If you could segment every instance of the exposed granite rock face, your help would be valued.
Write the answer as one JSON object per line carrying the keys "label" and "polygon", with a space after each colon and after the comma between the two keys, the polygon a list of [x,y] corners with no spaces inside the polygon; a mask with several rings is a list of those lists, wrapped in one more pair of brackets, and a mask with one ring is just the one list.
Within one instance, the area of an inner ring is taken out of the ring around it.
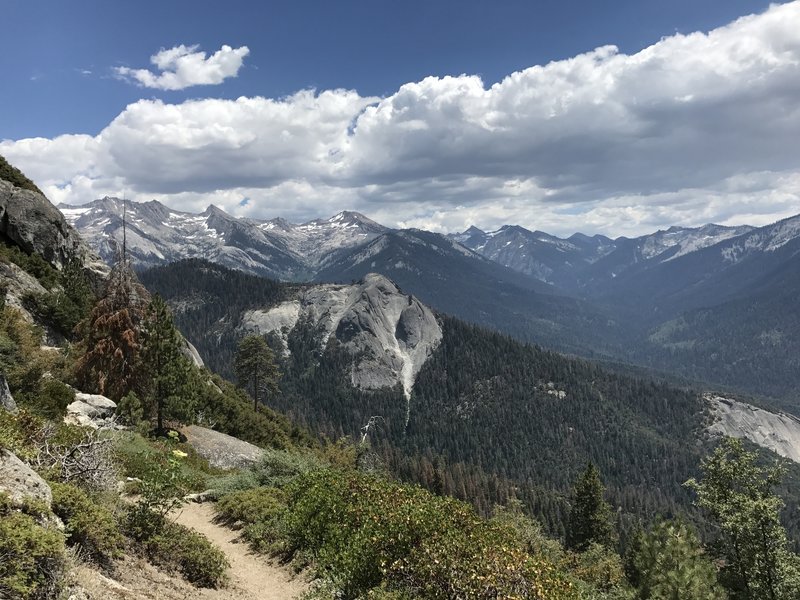
{"label": "exposed granite rock face", "polygon": [[287,335],[299,321],[307,319],[321,332],[321,341],[323,348],[332,335],[352,354],[358,357],[351,374],[353,384],[366,389],[375,389],[400,384],[408,398],[417,375],[425,362],[441,341],[442,331],[432,311],[412,296],[402,293],[393,282],[381,275],[369,274],[357,285],[337,285],[323,284],[300,290],[299,297],[267,310],[248,311],[243,317],[242,328],[261,333],[276,332],[284,342],[284,352],[288,352]]}
{"label": "exposed granite rock face", "polygon": [[0,451],[0,491],[8,495],[13,505],[22,505],[26,499],[33,499],[42,501],[50,508],[52,501],[52,492],[48,484],[34,471],[11,452],[5,449]]}
{"label": "exposed granite rock face", "polygon": [[0,372],[0,408],[1,408],[12,414],[16,414],[18,412],[18,408],[14,399],[9,389],[7,381],[4,374]]}
{"label": "exposed granite rock face", "polygon": [[191,425],[182,429],[181,433],[186,436],[188,443],[196,450],[199,455],[207,460],[211,466],[223,469],[243,468],[257,463],[263,455],[263,450],[259,447],[226,434],[196,425]]}
{"label": "exposed granite rock face", "polygon": [[709,428],[710,432],[721,435],[747,439],[784,457],[800,463],[800,418],[781,412],[774,413],[742,402],[707,393],[704,398],[709,404],[713,412],[714,422]]}
{"label": "exposed granite rock face", "polygon": [[41,294],[46,292],[45,288],[32,276],[13,263],[6,263],[0,262],[0,280],[5,288],[5,305],[16,308],[28,322],[32,323],[36,322],[33,316],[24,305],[23,298],[28,294]]}
{"label": "exposed granite rock face", "polygon": [[197,350],[193,344],[184,338],[183,338],[183,344],[181,348],[181,353],[187,358],[196,366],[200,368],[204,367],[204,362],[202,358]]}
{"label": "exposed granite rock face", "polygon": [[113,401],[106,397],[101,395],[78,392],[75,395],[75,400],[67,406],[67,413],[63,421],[69,424],[91,427],[95,429],[113,427],[115,424],[113,419],[117,405]]}
{"label": "exposed granite rock face", "polygon": [[5,180],[0,180],[0,237],[12,242],[28,253],[36,253],[57,269],[62,269],[73,259],[79,260],[85,267],[87,274],[98,290],[110,269],[83,241],[74,229],[68,225],[61,212],[42,195],[34,191],[17,187]]}

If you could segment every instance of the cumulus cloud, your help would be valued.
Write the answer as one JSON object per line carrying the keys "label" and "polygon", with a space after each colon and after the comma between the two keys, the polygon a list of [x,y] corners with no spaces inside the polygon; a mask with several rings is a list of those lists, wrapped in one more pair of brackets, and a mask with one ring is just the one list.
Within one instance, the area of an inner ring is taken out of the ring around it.
{"label": "cumulus cloud", "polygon": [[[673,224],[697,225],[709,222],[761,224],[797,212],[800,205],[800,108],[800,1],[742,18],[708,33],[676,34],[630,56],[609,45],[570,58],[521,70],[488,87],[478,76],[432,77],[406,84],[385,98],[365,97],[353,90],[302,91],[284,98],[201,99],[175,104],[143,99],[128,106],[98,135],[0,142],[0,150],[55,197],[78,204],[109,192],[140,199],[156,198],[178,209],[198,210],[211,201],[236,214],[267,218],[281,215],[298,221],[352,207],[390,225],[417,226],[448,232],[474,224],[489,228],[512,222],[565,235],[577,231],[633,235]],[[181,47],[157,54],[153,63],[168,74],[186,82],[189,78],[180,61],[195,54],[194,48]],[[212,62],[201,55],[198,65]]]}
{"label": "cumulus cloud", "polygon": [[231,77],[236,77],[243,63],[243,59],[250,53],[247,46],[236,48],[224,45],[210,57],[200,50],[198,45],[188,46],[180,45],[169,49],[162,49],[151,57],[151,62],[161,73],[155,73],[147,69],[134,69],[127,67],[118,67],[113,70],[120,78],[134,82],[143,87],[165,90],[179,90],[198,85],[216,85]]}

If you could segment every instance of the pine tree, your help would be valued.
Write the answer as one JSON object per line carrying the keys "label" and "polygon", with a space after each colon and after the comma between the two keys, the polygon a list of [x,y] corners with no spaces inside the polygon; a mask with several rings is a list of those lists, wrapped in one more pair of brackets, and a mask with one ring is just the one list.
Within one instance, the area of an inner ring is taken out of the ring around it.
{"label": "pine tree", "polygon": [[609,548],[614,545],[614,536],[611,507],[604,499],[604,489],[599,472],[593,463],[589,463],[586,469],[579,477],[573,489],[572,503],[567,530],[567,548],[581,552],[585,551],[593,542]]}
{"label": "pine tree", "polygon": [[275,361],[273,352],[263,337],[258,335],[248,335],[240,341],[235,359],[235,372],[241,386],[250,387],[254,403],[254,410],[258,410],[258,404],[264,392],[278,393],[278,382],[281,376]]}
{"label": "pine tree", "polygon": [[190,368],[189,362],[181,350],[182,341],[178,332],[175,328],[167,305],[159,295],[155,295],[148,307],[142,335],[143,344],[142,367],[149,376],[149,383],[146,395],[150,412],[156,415],[156,430],[160,433],[164,431],[164,418],[189,418],[191,414],[190,404],[191,398],[186,389],[189,380]]}
{"label": "pine tree", "polygon": [[76,379],[81,389],[106,395],[114,401],[118,401],[129,392],[140,388],[143,380],[139,365],[141,350],[140,332],[149,295],[145,288],[138,281],[125,260],[119,260],[112,270],[104,294],[95,304],[90,313],[76,328],[82,339],[83,353],[76,363]]}
{"label": "pine tree", "polygon": [[635,550],[631,553],[628,573],[631,583],[637,587],[637,597],[643,600],[717,600],[727,597],[717,583],[716,570],[710,559],[704,554],[700,541],[694,530],[682,522],[660,521],[654,525],[650,531],[639,535]]}
{"label": "pine tree", "polygon": [[779,514],[784,502],[772,491],[780,482],[785,470],[778,464],[764,467],[757,465],[757,453],[746,451],[741,440],[726,438],[702,464],[703,478],[700,482],[693,479],[686,484],[697,492],[695,504],[706,511],[720,529],[715,551],[726,561],[721,574],[721,582],[731,593],[732,598],[747,600],[778,600],[800,597],[800,582],[798,578],[798,557],[789,551],[785,530],[780,522]]}

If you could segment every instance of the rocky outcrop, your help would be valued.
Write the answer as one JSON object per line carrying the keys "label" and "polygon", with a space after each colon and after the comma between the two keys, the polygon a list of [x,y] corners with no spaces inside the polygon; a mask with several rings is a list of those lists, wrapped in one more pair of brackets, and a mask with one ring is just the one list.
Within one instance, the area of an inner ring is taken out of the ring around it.
{"label": "rocky outcrop", "polygon": [[49,510],[52,502],[52,492],[48,484],[34,471],[14,454],[8,450],[0,450],[0,492],[8,495],[13,506],[21,506],[31,499],[43,502]]}
{"label": "rocky outcrop", "polygon": [[0,372],[0,408],[15,415],[18,411],[18,408],[8,386],[8,384],[4,374]]}
{"label": "rocky outcrop", "polygon": [[117,405],[113,401],[106,397],[101,395],[78,392],[75,395],[75,400],[67,406],[67,414],[64,421],[69,424],[91,427],[97,429],[115,427],[114,416]]}
{"label": "rocky outcrop", "polygon": [[704,398],[711,408],[714,422],[708,427],[711,433],[733,437],[747,439],[754,443],[777,453],[796,462],[800,462],[800,418],[781,412],[774,413],[749,404],[712,394],[706,394]]}
{"label": "rocky outcrop", "polygon": [[61,270],[73,259],[80,261],[95,286],[98,290],[109,271],[108,266],[86,245],[77,233],[66,221],[60,211],[38,192],[17,187],[7,181],[0,179],[0,237],[18,246],[27,253],[36,253],[57,269]]}
{"label": "rocky outcrop", "polygon": [[191,425],[182,429],[181,433],[186,437],[187,441],[196,451],[199,455],[207,460],[212,467],[223,469],[244,468],[258,462],[263,454],[263,450],[259,447],[226,434],[196,425]]}
{"label": "rocky outcrop", "polygon": [[0,262],[0,280],[5,292],[5,304],[18,310],[27,321],[32,323],[35,322],[35,318],[28,310],[23,299],[28,295],[35,295],[47,293],[45,289],[37,279],[23,270],[17,264]]}
{"label": "rocky outcrop", "polygon": [[319,332],[320,343],[323,348],[333,336],[356,358],[351,374],[353,384],[364,389],[375,389],[400,385],[408,398],[417,375],[427,359],[442,340],[442,330],[432,311],[413,296],[402,293],[395,284],[382,275],[368,274],[360,283],[353,285],[319,285],[300,290],[296,299],[288,301],[270,309],[249,311],[243,316],[242,329],[261,333],[274,332],[283,340],[284,352],[288,353],[287,336],[298,322],[310,322]]}
{"label": "rocky outcrop", "polygon": [[193,344],[184,338],[183,338],[183,343],[181,347],[181,353],[188,359],[197,367],[201,368],[204,367],[204,362],[202,358],[197,350]]}

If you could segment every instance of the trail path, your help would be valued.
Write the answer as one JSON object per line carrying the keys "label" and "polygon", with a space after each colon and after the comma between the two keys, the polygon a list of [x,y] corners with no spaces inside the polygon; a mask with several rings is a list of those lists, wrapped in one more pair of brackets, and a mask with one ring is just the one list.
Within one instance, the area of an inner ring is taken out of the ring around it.
{"label": "trail path", "polygon": [[190,503],[181,508],[175,520],[179,523],[192,528],[204,535],[224,552],[230,563],[230,582],[223,598],[234,600],[290,600],[298,597],[309,587],[298,577],[292,578],[288,570],[276,566],[264,557],[253,553],[246,543],[238,540],[238,533],[213,522],[214,511],[211,503]]}

